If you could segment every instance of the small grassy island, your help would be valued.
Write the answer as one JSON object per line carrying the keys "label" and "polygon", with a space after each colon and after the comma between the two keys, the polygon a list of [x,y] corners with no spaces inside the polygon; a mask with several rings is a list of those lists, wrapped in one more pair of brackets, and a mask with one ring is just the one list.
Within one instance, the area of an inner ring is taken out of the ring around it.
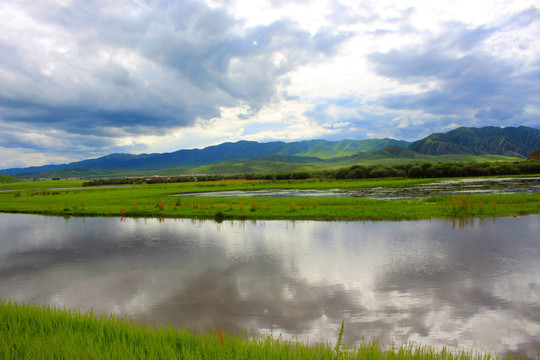
{"label": "small grassy island", "polygon": [[[190,182],[81,187],[82,181],[63,181],[11,183],[2,186],[0,194],[0,212],[71,216],[106,216],[214,219],[219,221],[237,219],[330,220],[414,220],[436,218],[517,216],[540,213],[540,193],[469,195],[440,195],[407,199],[381,200],[358,197],[254,197],[247,196],[229,197],[210,196],[213,192],[234,191],[254,191],[267,189],[278,190],[288,189],[299,190],[314,189],[318,190],[384,188],[404,189],[434,183],[440,180],[430,179],[393,178],[388,179],[338,180],[321,180],[317,179],[276,181],[262,180],[221,180]],[[206,196],[193,197],[177,195],[204,192]]]}
{"label": "small grassy island", "polygon": [[405,345],[383,348],[376,342],[365,342],[351,347],[340,344],[344,329],[343,322],[340,330],[336,328],[336,339],[325,344],[309,344],[274,338],[270,335],[250,336],[245,335],[231,336],[222,331],[209,332],[201,334],[168,326],[157,328],[135,323],[128,319],[111,316],[99,315],[72,310],[59,309],[46,306],[19,304],[9,301],[0,301],[0,358],[5,359],[210,359],[250,359],[416,359],[440,359],[451,360],[486,359],[497,358],[490,355],[454,350],[445,348],[439,351],[429,347]]}

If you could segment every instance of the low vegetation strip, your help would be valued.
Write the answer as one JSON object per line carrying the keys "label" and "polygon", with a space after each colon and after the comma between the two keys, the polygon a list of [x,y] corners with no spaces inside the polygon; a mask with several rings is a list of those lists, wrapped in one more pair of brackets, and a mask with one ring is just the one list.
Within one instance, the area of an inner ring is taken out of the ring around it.
{"label": "low vegetation strip", "polygon": [[492,359],[492,355],[480,354],[464,351],[451,351],[445,348],[439,351],[424,346],[416,347],[408,345],[383,349],[375,342],[364,342],[353,347],[342,346],[343,322],[340,330],[336,328],[336,340],[323,344],[311,344],[289,341],[267,335],[249,337],[245,335],[231,336],[221,330],[198,334],[189,330],[180,330],[171,326],[152,327],[120,317],[110,316],[99,316],[91,312],[83,313],[77,310],[68,310],[33,304],[20,304],[10,301],[0,301],[0,358],[5,359],[215,359],[250,359],[376,359],[464,359]]}
{"label": "low vegetation strip", "polygon": [[260,181],[216,181],[201,183],[160,184],[133,186],[63,189],[28,189],[0,192],[0,212],[39,214],[67,216],[98,216],[190,218],[223,220],[228,219],[341,220],[414,220],[436,218],[513,216],[540,213],[540,193],[443,196],[436,196],[422,199],[382,200],[363,198],[342,198],[330,197],[308,198],[293,197],[288,198],[238,197],[229,198],[213,197],[182,197],[169,195],[197,192],[208,192],[234,190],[250,190],[288,187],[293,189],[310,188],[347,188],[369,186],[391,186],[398,187],[418,183],[423,180],[337,181],[313,182],[306,181],[281,183]]}
{"label": "low vegetation strip", "polygon": [[[490,176],[536,174],[540,173],[540,161],[534,160],[516,162],[461,162],[437,163],[425,162],[420,164],[408,163],[388,166],[380,164],[372,165],[357,165],[337,170],[311,171],[305,171],[269,173],[267,172],[236,175],[230,175],[226,178],[233,179],[258,180],[297,180],[316,179],[321,180],[338,179],[375,179],[400,177],[412,179],[430,178]],[[134,177],[99,179],[84,182],[82,186],[93,186],[127,184],[144,184],[173,183],[199,181],[224,180],[224,175],[209,175],[199,176],[180,176]],[[222,173],[229,173],[225,168]]]}

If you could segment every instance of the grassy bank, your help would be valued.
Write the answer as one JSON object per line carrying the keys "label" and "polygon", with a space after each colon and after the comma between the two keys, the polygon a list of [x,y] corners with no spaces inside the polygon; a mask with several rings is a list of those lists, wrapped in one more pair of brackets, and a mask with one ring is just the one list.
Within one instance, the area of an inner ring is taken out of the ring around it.
{"label": "grassy bank", "polygon": [[296,189],[322,189],[376,187],[407,187],[430,181],[409,179],[395,180],[386,180],[269,182],[263,181],[216,181],[210,182],[87,188],[57,189],[63,185],[55,182],[56,189],[38,188],[25,188],[21,184],[17,190],[0,192],[0,212],[27,213],[68,216],[178,217],[222,220],[226,219],[357,220],[411,220],[435,218],[512,216],[540,213],[540,194],[507,194],[455,196],[439,196],[421,199],[387,201],[361,198],[279,198],[245,197],[226,198],[214,197],[172,197],[173,194],[235,190],[249,190],[289,188]]}
{"label": "grassy bank", "polygon": [[484,355],[475,355],[469,352],[452,352],[445,349],[438,351],[428,347],[403,346],[384,350],[376,343],[365,342],[354,347],[345,347],[339,343],[344,329],[336,329],[336,339],[325,344],[313,344],[297,343],[268,336],[249,337],[245,336],[230,336],[221,331],[209,332],[200,335],[188,330],[181,330],[168,326],[156,328],[134,323],[129,319],[63,310],[37,305],[20,305],[12,302],[0,301],[0,358],[5,359],[248,359],[423,359],[486,359],[492,357]]}

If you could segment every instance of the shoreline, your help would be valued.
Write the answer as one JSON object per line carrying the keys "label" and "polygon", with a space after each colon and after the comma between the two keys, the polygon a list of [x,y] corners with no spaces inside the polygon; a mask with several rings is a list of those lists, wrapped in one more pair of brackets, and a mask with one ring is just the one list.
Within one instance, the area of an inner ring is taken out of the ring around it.
{"label": "shoreline", "polygon": [[[70,188],[59,188],[57,182],[54,188],[29,189],[20,184],[20,188],[0,193],[0,212],[57,216],[101,216],[105,217],[212,219],[217,221],[230,220],[306,220],[329,221],[400,221],[433,219],[484,218],[540,214],[540,192],[503,194],[468,194],[446,195],[428,194],[424,197],[395,199],[377,199],[366,197],[340,197],[336,196],[304,197],[269,197],[245,196],[223,197],[212,195],[227,191],[239,191],[250,192],[273,189],[296,190],[326,190],[361,191],[380,188],[406,192],[428,184],[440,184],[440,179],[418,181],[409,179],[375,180],[371,179],[356,181],[311,181],[279,182],[253,181],[221,181],[143,185],[137,186]],[[184,194],[205,192],[205,196],[180,196]]]}
{"label": "shoreline", "polygon": [[271,202],[264,202],[269,198],[248,198],[250,202],[245,202],[245,198],[228,198],[221,202],[214,202],[215,198],[192,198],[200,201],[185,201],[181,205],[160,203],[150,209],[126,209],[121,206],[116,213],[106,209],[99,211],[93,211],[87,208],[73,209],[32,209],[2,208],[0,202],[0,213],[68,217],[97,217],[187,219],[224,221],[229,220],[278,220],[347,221],[406,221],[438,219],[485,218],[513,216],[513,217],[540,214],[540,194],[506,194],[498,195],[445,196],[434,199],[396,200],[376,200],[364,198],[358,198],[353,201],[345,201],[340,198],[317,198],[318,202],[295,198],[278,199]]}
{"label": "shoreline", "polygon": [[238,335],[230,335],[222,330],[210,329],[204,333],[198,333],[188,329],[181,329],[168,325],[152,326],[137,322],[127,317],[111,315],[100,315],[89,312],[83,313],[77,309],[62,309],[37,303],[29,304],[19,304],[15,301],[0,299],[0,332],[4,340],[0,352],[6,358],[114,358],[118,359],[145,358],[271,359],[279,358],[311,359],[316,358],[339,359],[361,359],[366,358],[389,359],[416,359],[420,358],[441,359],[460,359],[471,360],[491,358],[517,358],[510,353],[504,354],[480,353],[455,347],[444,347],[440,350],[427,346],[408,344],[382,346],[376,341],[367,341],[353,345],[342,344],[342,334],[347,331],[347,324],[343,321],[340,328],[336,328],[336,338],[323,343],[297,342],[274,337],[270,334],[252,335],[245,333]]}

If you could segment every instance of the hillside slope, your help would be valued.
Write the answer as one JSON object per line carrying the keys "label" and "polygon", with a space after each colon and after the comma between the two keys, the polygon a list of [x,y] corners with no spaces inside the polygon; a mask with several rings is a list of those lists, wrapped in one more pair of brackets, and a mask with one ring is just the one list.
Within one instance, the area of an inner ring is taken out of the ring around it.
{"label": "hillside slope", "polygon": [[540,148],[540,130],[527,127],[522,126],[505,128],[495,127],[487,127],[477,128],[461,127],[445,133],[434,133],[423,139],[412,143],[408,148],[419,153],[431,155],[460,154],[467,154],[474,155],[489,154],[509,156],[525,158],[534,150]]}
{"label": "hillside slope", "polygon": [[411,143],[401,140],[397,140],[385,138],[383,139],[348,140],[344,140],[336,142],[324,141],[326,142],[321,142],[311,147],[306,151],[298,153],[297,156],[316,157],[322,159],[329,159],[339,157],[348,156],[380,150],[389,146],[406,147]]}
{"label": "hillside slope", "polygon": [[11,183],[20,182],[20,180],[16,178],[9,176],[0,174],[0,184],[4,184]]}
{"label": "hillside slope", "polygon": [[66,164],[0,170],[1,173],[12,176],[24,174],[28,176],[35,174],[43,175],[43,172],[57,172],[64,169],[79,169],[84,170],[101,169],[132,170],[145,171],[172,168],[193,167],[207,164],[237,160],[263,159],[273,156],[318,157],[311,154],[317,154],[321,158],[330,158],[338,156],[346,156],[381,148],[393,144],[399,144],[408,145],[408,142],[386,139],[379,140],[349,140],[337,141],[315,140],[287,143],[279,141],[278,142],[260,143],[253,141],[241,141],[234,143],[229,142],[201,149],[179,150],[171,153],[134,155],[126,154],[113,154],[98,158]]}
{"label": "hillside slope", "polygon": [[342,166],[360,162],[403,162],[467,160],[481,161],[491,156],[496,160],[511,160],[517,158],[526,158],[535,150],[540,148],[540,130],[521,126],[507,128],[493,127],[473,128],[461,127],[445,133],[435,133],[413,143],[390,139],[345,140],[340,141],[312,140],[287,143],[280,141],[265,143],[250,141],[229,142],[200,149],[180,150],[171,153],[134,155],[126,154],[113,154],[98,158],[66,164],[0,170],[0,173],[21,178],[40,177],[65,177],[69,176],[90,177],[150,174],[174,169],[175,174],[187,173],[194,170],[214,173],[221,171],[228,173],[242,171],[259,172],[292,169],[301,169]]}

